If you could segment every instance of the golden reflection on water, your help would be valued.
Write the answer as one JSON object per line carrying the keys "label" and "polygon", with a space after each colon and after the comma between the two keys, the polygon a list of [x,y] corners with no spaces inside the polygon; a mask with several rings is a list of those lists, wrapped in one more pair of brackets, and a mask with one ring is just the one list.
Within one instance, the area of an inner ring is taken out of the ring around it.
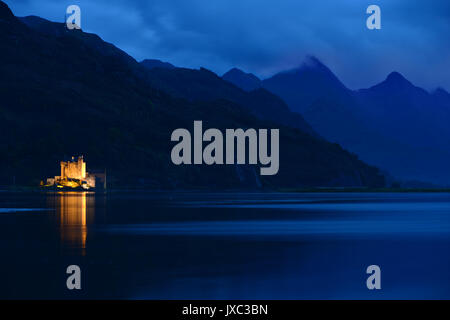
{"label": "golden reflection on water", "polygon": [[93,221],[95,212],[95,196],[90,196],[90,192],[59,192],[56,196],[55,204],[59,222],[61,240],[62,244],[69,247],[81,249],[83,254],[85,253],[88,228],[89,223]]}

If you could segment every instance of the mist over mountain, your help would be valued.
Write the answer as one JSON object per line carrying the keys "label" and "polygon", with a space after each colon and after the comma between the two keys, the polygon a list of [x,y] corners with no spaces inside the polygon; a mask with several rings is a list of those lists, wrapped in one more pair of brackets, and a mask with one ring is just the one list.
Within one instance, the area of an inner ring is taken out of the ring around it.
{"label": "mist over mountain", "polygon": [[346,101],[352,98],[351,93],[330,70],[315,57],[309,56],[300,67],[292,70],[281,72],[267,79],[263,80],[262,86],[285,100],[292,110],[302,113],[313,103],[319,99],[325,98],[331,101]]}
{"label": "mist over mountain", "polygon": [[[209,71],[178,68],[147,68],[119,49],[95,35],[75,30],[65,30],[63,25],[44,21],[38,17],[15,18],[7,6],[0,0],[0,92],[2,99],[0,110],[0,184],[9,185],[14,181],[18,184],[38,185],[41,179],[57,175],[59,171],[59,161],[70,155],[84,155],[89,169],[107,169],[110,186],[117,187],[127,186],[153,188],[213,188],[224,189],[248,187],[278,188],[316,186],[384,186],[385,180],[377,168],[368,165],[340,147],[315,136],[308,128],[302,117],[292,112],[281,99],[264,89],[246,92]],[[202,120],[205,128],[280,128],[280,169],[277,175],[260,177],[254,172],[259,168],[250,165],[196,166],[176,166],[170,161],[171,134],[177,127],[192,130],[193,120]],[[293,120],[292,127],[286,124]]]}

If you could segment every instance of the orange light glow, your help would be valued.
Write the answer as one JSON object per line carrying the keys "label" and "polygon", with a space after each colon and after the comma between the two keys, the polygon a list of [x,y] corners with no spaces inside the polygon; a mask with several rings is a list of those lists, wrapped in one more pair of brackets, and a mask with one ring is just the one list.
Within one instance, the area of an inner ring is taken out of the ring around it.
{"label": "orange light glow", "polygon": [[88,230],[87,226],[89,220],[93,219],[95,210],[94,207],[94,197],[89,197],[86,192],[78,193],[80,192],[59,192],[56,207],[59,218],[60,232],[62,244],[75,248],[79,248],[85,253]]}

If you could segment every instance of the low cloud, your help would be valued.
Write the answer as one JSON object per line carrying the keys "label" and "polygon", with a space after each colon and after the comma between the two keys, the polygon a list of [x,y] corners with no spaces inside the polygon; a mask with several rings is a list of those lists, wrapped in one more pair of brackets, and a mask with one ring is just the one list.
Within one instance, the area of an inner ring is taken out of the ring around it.
{"label": "low cloud", "polygon": [[450,91],[450,42],[445,40],[450,32],[450,2],[444,0],[430,1],[419,0],[375,1],[381,7],[382,21],[382,30],[368,30],[365,25],[366,15],[365,10],[370,3],[360,0],[317,0],[313,1],[283,0],[154,0],[150,1],[134,0],[86,0],[76,1],[37,0],[6,0],[17,16],[36,15],[55,21],[63,21],[65,9],[69,4],[78,4],[82,10],[82,27],[86,31],[98,34],[105,40],[113,43],[137,59],[154,58],[170,62],[176,65],[196,68],[203,66],[220,74],[235,66],[263,77],[267,77],[278,71],[298,66],[306,55],[315,55],[327,65],[351,88],[368,87],[384,79],[387,74],[394,70],[399,71],[416,84],[429,89],[441,86]]}

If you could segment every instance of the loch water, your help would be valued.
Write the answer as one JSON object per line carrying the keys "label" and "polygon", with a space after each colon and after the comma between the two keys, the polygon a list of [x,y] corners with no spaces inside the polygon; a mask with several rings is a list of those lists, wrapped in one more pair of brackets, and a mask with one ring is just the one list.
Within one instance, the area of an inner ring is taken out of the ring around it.
{"label": "loch water", "polygon": [[[257,193],[149,192],[111,192],[104,194],[86,192],[44,193],[26,193],[0,192],[0,299],[268,299],[450,299],[450,193]],[[78,265],[81,269],[82,290],[68,290],[66,285],[68,265]],[[381,270],[381,290],[368,290],[366,268],[377,264]]]}

